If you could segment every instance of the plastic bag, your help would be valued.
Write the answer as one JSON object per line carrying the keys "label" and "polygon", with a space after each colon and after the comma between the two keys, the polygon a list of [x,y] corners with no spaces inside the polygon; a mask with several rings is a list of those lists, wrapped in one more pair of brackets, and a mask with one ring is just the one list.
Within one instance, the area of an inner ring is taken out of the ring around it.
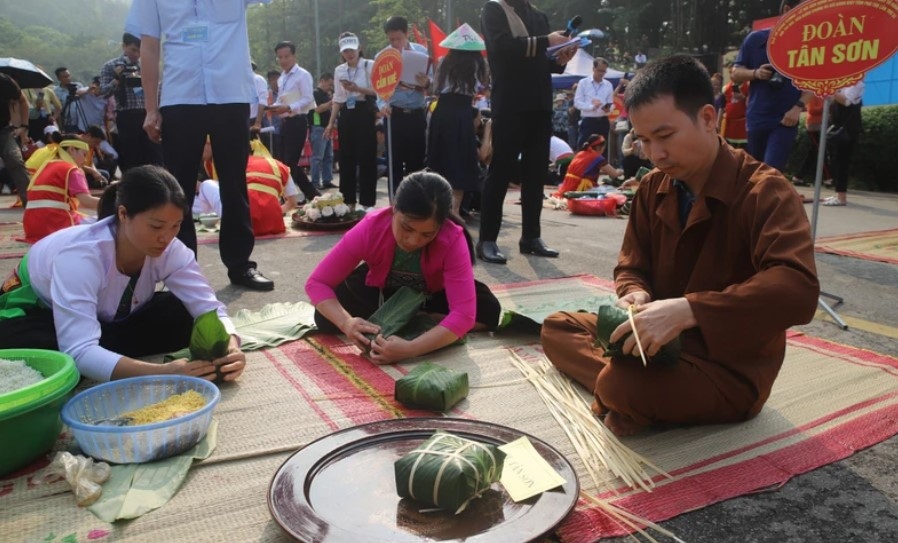
{"label": "plastic bag", "polygon": [[111,473],[109,464],[102,462],[94,462],[93,459],[78,455],[73,455],[68,452],[58,452],[49,466],[45,468],[42,480],[47,480],[56,476],[63,476],[72,488],[75,495],[77,505],[83,508],[92,504],[102,495],[102,483],[108,479]]}

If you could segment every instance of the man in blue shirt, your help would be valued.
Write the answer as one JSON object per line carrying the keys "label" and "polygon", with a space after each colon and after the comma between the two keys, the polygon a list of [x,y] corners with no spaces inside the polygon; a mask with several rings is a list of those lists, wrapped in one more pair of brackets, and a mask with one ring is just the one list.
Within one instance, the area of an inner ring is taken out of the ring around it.
{"label": "man in blue shirt", "polygon": [[[770,29],[751,32],[741,46],[731,75],[734,83],[740,85],[746,81],[751,81],[746,114],[746,126],[748,134],[747,151],[755,158],[782,171],[786,165],[794,143],[800,114],[811,95],[794,87],[791,80],[776,72],[770,63],[767,53],[767,45]],[[781,16],[799,4],[802,0],[782,0],[780,8]]]}
{"label": "man in blue shirt", "polygon": [[[196,253],[197,241],[191,210],[196,190],[196,180],[207,135],[210,139],[221,190],[222,212],[220,254],[233,284],[256,290],[272,290],[275,284],[257,271],[255,262],[249,260],[255,244],[247,198],[246,168],[248,156],[249,104],[255,97],[249,50],[245,9],[249,3],[261,3],[268,0],[134,0],[126,24],[126,31],[141,38],[142,76],[146,107],[144,128],[152,141],[162,142],[165,167],[177,178],[187,196],[188,204],[178,237]],[[160,50],[164,55],[164,83],[160,100],[159,83]],[[165,35],[165,48],[160,45],[161,37]]]}
{"label": "man in blue shirt", "polygon": [[[415,77],[415,84],[400,82],[388,104],[381,104],[381,111],[388,120],[391,139],[390,159],[392,163],[393,175],[391,181],[394,191],[406,174],[424,169],[425,164],[426,138],[425,92],[430,84],[430,79],[426,73],[418,73]],[[392,16],[384,23],[384,31],[389,41],[389,46],[399,50],[411,50],[427,55],[426,47],[408,42],[408,20],[400,16]]]}

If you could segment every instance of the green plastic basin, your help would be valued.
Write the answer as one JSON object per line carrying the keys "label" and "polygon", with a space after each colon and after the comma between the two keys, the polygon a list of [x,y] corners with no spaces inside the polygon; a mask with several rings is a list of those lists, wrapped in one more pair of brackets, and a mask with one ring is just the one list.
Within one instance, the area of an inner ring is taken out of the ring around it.
{"label": "green plastic basin", "polygon": [[68,355],[55,351],[28,349],[0,350],[0,360],[21,360],[44,376],[43,380],[23,388],[0,395],[0,477],[27,465],[51,449],[61,430],[60,411],[80,378],[73,359]]}

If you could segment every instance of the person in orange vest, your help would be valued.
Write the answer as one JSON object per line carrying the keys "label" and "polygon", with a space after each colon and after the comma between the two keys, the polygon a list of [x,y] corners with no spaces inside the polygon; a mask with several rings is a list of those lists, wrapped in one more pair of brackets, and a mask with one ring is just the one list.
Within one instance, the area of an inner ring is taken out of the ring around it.
{"label": "person in orange vest", "polygon": [[723,88],[723,95],[725,100],[723,114],[720,118],[720,134],[732,145],[736,147],[744,147],[747,142],[746,115],[749,87],[748,82],[737,85],[731,81]]}
{"label": "person in orange vest", "polygon": [[612,178],[617,178],[623,175],[622,170],[612,168],[604,155],[605,145],[605,138],[601,135],[593,134],[587,139],[571,161],[563,181],[559,188],[552,196],[556,198],[563,198],[566,192],[579,191],[584,191],[596,186],[599,174],[605,174]]}
{"label": "person in orange vest", "polygon": [[81,168],[84,164],[89,151],[88,144],[75,135],[65,135],[50,159],[40,166],[34,174],[27,190],[27,202],[23,217],[23,224],[26,241],[33,243],[54,232],[81,222],[83,217],[78,211],[79,207],[96,210],[99,199],[90,194],[85,175]]}
{"label": "person in orange vest", "polygon": [[[291,177],[289,168],[281,162],[273,158],[262,142],[254,138],[250,143],[252,150],[247,163],[246,173],[251,222],[256,236],[284,233],[287,229],[282,217],[297,207],[298,189]],[[212,209],[220,209],[220,204],[215,202],[217,191],[201,189],[197,192],[205,201],[203,206]],[[204,160],[208,151],[208,164],[212,165],[211,148],[207,143],[207,148],[204,152]],[[214,167],[206,166],[207,173],[214,173]],[[206,184],[211,181],[205,181],[201,184],[207,189]],[[206,210],[198,210],[194,207],[194,212]]]}

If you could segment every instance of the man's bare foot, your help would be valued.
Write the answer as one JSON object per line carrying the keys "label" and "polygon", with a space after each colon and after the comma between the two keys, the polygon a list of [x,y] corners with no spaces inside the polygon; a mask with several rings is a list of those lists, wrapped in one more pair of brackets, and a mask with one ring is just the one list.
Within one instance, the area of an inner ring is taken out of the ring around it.
{"label": "man's bare foot", "polygon": [[609,412],[604,419],[604,423],[617,437],[623,437],[635,435],[639,433],[643,430],[644,426],[637,423],[630,417],[614,412]]}

